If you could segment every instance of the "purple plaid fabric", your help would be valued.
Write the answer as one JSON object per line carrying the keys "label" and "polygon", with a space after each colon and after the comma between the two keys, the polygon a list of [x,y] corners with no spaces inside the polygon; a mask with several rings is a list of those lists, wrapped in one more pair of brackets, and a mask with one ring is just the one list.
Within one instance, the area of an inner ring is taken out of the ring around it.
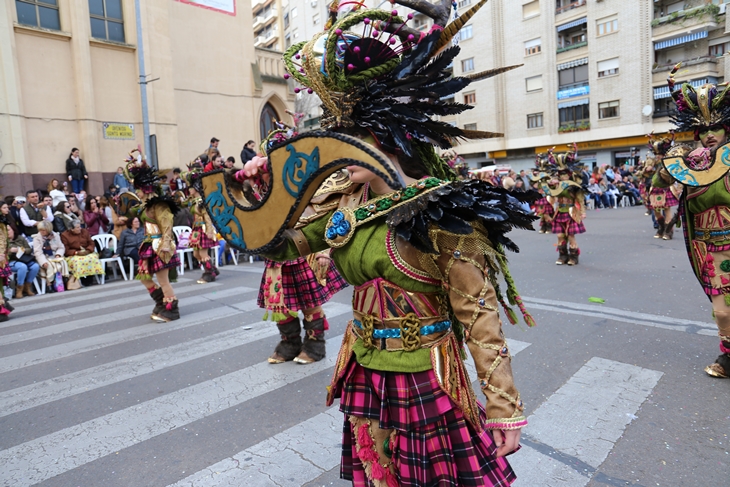
{"label": "purple plaid fabric", "polygon": [[208,249],[216,247],[218,244],[218,242],[209,238],[200,226],[194,226],[189,239],[189,248],[196,249]]}
{"label": "purple plaid fabric", "polygon": [[170,260],[167,264],[162,261],[152,248],[152,243],[144,242],[140,245],[139,252],[140,260],[146,260],[147,269],[152,274],[164,269],[175,268],[179,266],[180,262],[178,253],[174,253]]}
{"label": "purple plaid fabric", "polygon": [[587,232],[586,231],[584,224],[575,222],[567,212],[558,212],[554,218],[552,224],[552,234],[559,234],[574,235]]}
{"label": "purple plaid fabric", "polygon": [[258,299],[258,307],[265,308],[263,292],[268,269],[281,265],[281,280],[285,307],[292,311],[298,311],[312,308],[325,304],[335,293],[348,286],[337,270],[332,260],[330,260],[330,267],[327,274],[327,281],[324,287],[318,283],[314,273],[304,257],[301,257],[295,260],[278,263],[266,260],[266,269],[263,274]]}
{"label": "purple plaid fabric", "polygon": [[[377,419],[382,429],[397,429],[396,442],[393,456],[400,487],[493,486],[509,486],[516,478],[505,458],[495,458],[495,448],[491,434],[487,429],[478,434],[440,386],[432,370],[416,373],[381,372],[364,368],[352,360],[341,384],[336,387],[342,391],[340,410],[345,414],[342,447],[341,478],[352,481],[354,487],[371,487],[356,451],[355,438],[351,423],[346,419],[349,415]],[[482,420],[487,419],[480,405]]]}

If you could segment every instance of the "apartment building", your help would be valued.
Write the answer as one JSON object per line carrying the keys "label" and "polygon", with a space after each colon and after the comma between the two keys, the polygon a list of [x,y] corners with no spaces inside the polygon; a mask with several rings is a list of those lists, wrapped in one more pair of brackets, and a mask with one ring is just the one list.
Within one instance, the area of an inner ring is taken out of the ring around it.
{"label": "apartment building", "polygon": [[251,0],[251,6],[254,47],[267,49],[280,52],[284,49],[283,35],[284,29],[284,22],[282,14],[283,4],[282,0]]}
{"label": "apartment building", "polygon": [[[3,195],[45,186],[52,177],[65,179],[65,161],[72,147],[78,147],[89,171],[89,190],[96,194],[104,190],[127,153],[143,141],[143,133],[134,0],[5,0],[0,6],[0,181]],[[157,158],[161,169],[184,165],[207,148],[211,136],[219,137],[224,154],[238,156],[245,141],[266,135],[272,118],[283,118],[287,108],[293,108],[293,98],[283,77],[284,71],[280,53],[255,48],[251,40],[252,21],[250,0],[142,0],[141,13],[151,134],[156,136]]]}

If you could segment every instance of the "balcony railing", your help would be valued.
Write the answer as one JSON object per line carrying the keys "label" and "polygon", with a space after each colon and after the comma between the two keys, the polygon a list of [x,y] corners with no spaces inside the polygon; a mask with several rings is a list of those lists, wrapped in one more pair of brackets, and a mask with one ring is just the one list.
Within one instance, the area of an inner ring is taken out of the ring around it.
{"label": "balcony railing", "polygon": [[694,18],[701,18],[707,16],[713,17],[715,21],[718,21],[718,17],[720,13],[720,9],[719,5],[709,4],[674,12],[665,16],[656,18],[651,22],[652,28],[667,23],[682,22]]}
{"label": "balcony railing", "polygon": [[567,133],[581,131],[585,131],[590,129],[590,120],[581,120],[579,121],[563,123],[559,126],[558,131],[560,133]]}
{"label": "balcony railing", "polygon": [[655,110],[652,115],[652,118],[658,118],[667,117],[671,115],[672,114],[672,110],[668,109],[665,109],[661,110]]}
{"label": "balcony railing", "polygon": [[[681,60],[682,68],[686,68],[692,66],[707,63],[717,64],[718,60],[717,56],[702,56],[687,60]],[[652,69],[652,73],[664,73],[669,71],[678,63],[674,62],[668,63],[658,64]]]}
{"label": "balcony railing", "polygon": [[569,4],[559,7],[556,8],[556,15],[566,12],[575,8],[577,8],[586,5],[586,0],[578,0]]}
{"label": "balcony railing", "polygon": [[583,42],[576,43],[568,45],[566,45],[557,49],[557,53],[560,53],[586,46],[588,45],[587,41],[583,41]]}

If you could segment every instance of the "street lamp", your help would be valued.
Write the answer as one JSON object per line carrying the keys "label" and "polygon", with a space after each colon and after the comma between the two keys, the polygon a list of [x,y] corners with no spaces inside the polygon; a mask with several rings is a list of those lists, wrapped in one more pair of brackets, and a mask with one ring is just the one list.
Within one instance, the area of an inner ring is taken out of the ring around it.
{"label": "street lamp", "polygon": [[145,73],[144,54],[142,28],[140,0],[135,0],[137,40],[137,47],[139,79],[141,98],[143,126],[144,150],[148,163],[156,167],[156,157],[151,157],[150,146],[150,135],[148,109],[147,93],[146,89],[148,81]]}

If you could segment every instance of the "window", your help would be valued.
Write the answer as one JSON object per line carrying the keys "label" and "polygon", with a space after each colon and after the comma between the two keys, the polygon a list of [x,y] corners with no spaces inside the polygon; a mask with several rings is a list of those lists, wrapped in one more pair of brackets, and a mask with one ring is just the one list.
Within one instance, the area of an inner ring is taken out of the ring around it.
{"label": "window", "polygon": [[460,40],[464,40],[469,39],[473,37],[473,29],[472,25],[467,25],[469,26],[464,26],[459,32]]}
{"label": "window", "polygon": [[685,1],[680,1],[668,5],[666,9],[666,13],[667,15],[672,13],[677,12],[684,10]]}
{"label": "window", "polygon": [[319,23],[319,13],[317,13],[312,16],[312,24],[314,25],[318,25]]}
{"label": "window", "polygon": [[525,47],[525,56],[536,54],[541,52],[541,38],[537,38],[524,43]]}
{"label": "window", "polygon": [[559,120],[562,127],[573,125],[577,125],[583,122],[589,122],[589,105],[585,99],[586,103],[563,108],[559,108]]}
{"label": "window", "polygon": [[20,24],[55,30],[60,30],[59,10],[57,0],[16,0],[16,7],[18,22]]}
{"label": "window", "polygon": [[91,36],[94,38],[124,43],[125,41],[121,0],[89,0],[89,6],[91,26]]}
{"label": "window", "polygon": [[458,4],[458,8],[461,9],[462,9],[470,5],[471,4],[471,0],[459,0]]}
{"label": "window", "polygon": [[464,125],[464,130],[477,130],[477,123],[468,123]]}
{"label": "window", "polygon": [[587,17],[584,17],[575,21],[566,23],[556,27],[557,35],[557,46],[558,52],[561,52],[587,45]]}
{"label": "window", "polygon": [[603,61],[599,61],[597,65],[598,73],[599,78],[619,74],[619,58],[613,58]]}
{"label": "window", "polygon": [[475,70],[474,65],[474,58],[469,58],[461,61],[462,72],[467,72]]}
{"label": "window", "polygon": [[539,128],[543,127],[543,113],[538,113],[534,114],[527,114],[527,129]]}
{"label": "window", "polygon": [[542,90],[542,75],[538,75],[530,78],[526,78],[526,92],[530,92]]}
{"label": "window", "polygon": [[290,22],[289,17],[289,12],[285,12],[283,20],[284,28],[288,28]]}
{"label": "window", "polygon": [[464,96],[464,104],[474,105],[476,102],[476,96],[475,92],[470,92],[472,93],[465,93]]}
{"label": "window", "polygon": [[540,14],[540,9],[539,0],[535,0],[522,6],[523,14],[523,19],[529,18]]}
{"label": "window", "polygon": [[725,40],[723,43],[722,40],[717,41],[709,46],[709,56],[720,57],[726,53],[730,52],[730,41]]}
{"label": "window", "polygon": [[297,17],[298,12],[297,7],[293,7],[290,12],[291,13],[291,17],[292,19]]}
{"label": "window", "polygon": [[599,119],[615,118],[619,116],[619,101],[612,101],[610,102],[599,103],[598,106],[599,114],[598,112]]}
{"label": "window", "polygon": [[292,44],[291,38],[291,34],[289,33],[285,35],[285,48],[288,49]]}
{"label": "window", "polygon": [[597,35],[600,36],[612,33],[618,31],[618,20],[616,15],[610,17],[597,20]]}
{"label": "window", "polygon": [[559,88],[564,88],[568,87],[581,86],[588,84],[588,64],[583,65],[570,68],[559,71]]}

